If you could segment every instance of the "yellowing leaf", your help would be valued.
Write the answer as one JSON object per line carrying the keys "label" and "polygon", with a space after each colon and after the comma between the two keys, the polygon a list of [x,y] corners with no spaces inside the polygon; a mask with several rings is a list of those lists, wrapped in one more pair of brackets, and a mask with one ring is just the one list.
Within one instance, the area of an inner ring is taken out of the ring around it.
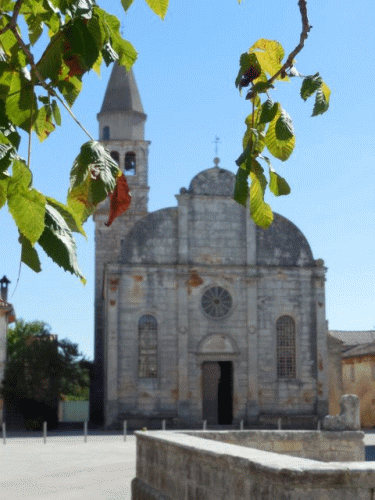
{"label": "yellowing leaf", "polygon": [[259,163],[253,160],[250,175],[251,180],[250,191],[250,210],[251,216],[256,224],[261,227],[266,228],[273,222],[273,214],[270,206],[264,200],[264,195],[267,184],[267,181],[263,173],[263,169]]}
{"label": "yellowing leaf", "polygon": [[[284,57],[284,52],[283,48],[279,42],[271,40],[264,39],[260,39],[249,49],[249,53],[255,53],[263,71],[266,72],[270,76],[272,76],[280,70],[282,66],[281,62]],[[280,74],[276,79],[286,81],[290,80],[286,77],[282,78]]]}
{"label": "yellowing leaf", "polygon": [[293,135],[287,139],[283,140],[277,138],[276,131],[276,124],[278,120],[281,115],[281,107],[278,102],[278,110],[274,118],[269,124],[268,131],[267,129],[265,140],[266,147],[267,147],[271,154],[282,161],[287,160],[293,152],[295,145],[295,136]]}
{"label": "yellowing leaf", "polygon": [[167,11],[168,7],[169,0],[146,0],[147,3],[153,12],[163,19],[164,19]]}

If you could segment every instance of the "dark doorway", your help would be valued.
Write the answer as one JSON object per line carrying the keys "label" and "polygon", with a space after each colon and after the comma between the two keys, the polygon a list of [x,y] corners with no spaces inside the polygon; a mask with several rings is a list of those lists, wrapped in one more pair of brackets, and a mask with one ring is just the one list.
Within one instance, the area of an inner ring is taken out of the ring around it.
{"label": "dark doorway", "polygon": [[232,424],[233,416],[233,364],[229,361],[222,361],[220,362],[203,362],[202,367],[203,418],[208,424],[215,425],[228,425]]}

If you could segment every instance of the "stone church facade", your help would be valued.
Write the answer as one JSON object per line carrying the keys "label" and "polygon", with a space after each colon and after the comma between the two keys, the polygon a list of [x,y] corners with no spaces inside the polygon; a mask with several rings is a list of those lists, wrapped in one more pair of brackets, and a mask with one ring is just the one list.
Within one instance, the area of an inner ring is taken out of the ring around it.
{"label": "stone church facade", "polygon": [[132,197],[131,208],[107,229],[109,203],[103,203],[94,216],[96,231],[95,361],[90,398],[91,420],[112,426],[124,419],[146,425],[153,420],[168,419],[181,426],[202,426],[202,419],[213,425],[237,424],[241,419],[250,424],[274,417],[319,418],[328,413],[327,358],[327,330],[325,314],[325,268],[322,259],[315,260],[305,237],[291,221],[277,214],[269,229],[263,230],[253,223],[246,209],[233,201],[234,174],[219,166],[219,159],[215,158],[213,167],[198,173],[187,188],[181,188],[176,206],[149,213],[147,208],[148,194],[148,142],[143,138],[146,118],[133,74],[115,65],[98,118],[101,140],[127,175]]}

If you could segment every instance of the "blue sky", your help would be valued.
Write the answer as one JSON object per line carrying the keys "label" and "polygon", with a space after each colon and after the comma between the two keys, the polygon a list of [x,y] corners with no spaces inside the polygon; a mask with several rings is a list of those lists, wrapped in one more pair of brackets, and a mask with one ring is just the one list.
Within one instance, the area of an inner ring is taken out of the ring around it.
{"label": "blue sky", "polygon": [[[374,228],[375,190],[375,144],[373,70],[375,59],[374,23],[375,5],[373,0],[309,1],[309,17],[312,28],[304,50],[297,57],[297,69],[305,75],[319,71],[332,91],[330,109],[324,116],[311,118],[313,101],[304,102],[299,96],[300,80],[295,79],[289,84],[278,84],[272,98],[279,101],[292,117],[296,134],[296,149],[286,164],[274,159],[274,168],[288,179],[292,194],[278,199],[270,195],[266,198],[275,211],[292,220],[307,237],[315,258],[324,258],[327,267],[326,304],[330,329],[363,330],[375,328]],[[220,137],[219,154],[222,167],[236,172],[235,159],[240,155],[245,118],[250,112],[249,102],[240,97],[234,83],[238,69],[239,56],[259,38],[278,39],[288,54],[299,41],[300,22],[297,0],[286,0],[282,2],[245,0],[239,6],[236,0],[214,1],[191,0],[187,2],[172,0],[164,22],[149,10],[144,0],[135,0],[127,14],[123,13],[119,0],[98,1],[99,5],[121,18],[125,38],[131,41],[140,54],[134,70],[147,118],[145,138],[151,141],[149,163],[150,211],[177,204],[175,197],[181,187],[187,187],[195,174],[213,165],[215,135]],[[50,324],[53,332],[76,343],[89,358],[93,357],[94,277],[94,253],[93,222],[86,224],[88,241],[77,235],[79,262],[88,282],[85,287],[74,276],[64,272],[41,253],[43,272],[35,274],[24,265],[15,291],[20,262],[18,235],[10,215],[3,208],[0,212],[0,275],[6,274],[11,281],[10,296],[18,317],[27,320],[43,320]],[[63,125],[41,144],[33,137],[32,166],[35,187],[61,201],[65,200],[70,167],[86,137],[67,114],[63,112]],[[74,111],[93,135],[98,136],[97,114],[100,108],[111,69],[103,67],[101,77],[92,72],[85,76],[83,92],[74,106]]]}

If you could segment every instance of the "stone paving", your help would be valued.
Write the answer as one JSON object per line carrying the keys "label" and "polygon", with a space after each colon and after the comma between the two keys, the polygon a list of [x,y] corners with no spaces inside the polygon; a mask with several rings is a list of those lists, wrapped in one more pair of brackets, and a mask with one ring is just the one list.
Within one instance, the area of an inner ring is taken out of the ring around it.
{"label": "stone paving", "polygon": [[48,437],[45,445],[41,436],[24,438],[8,438],[4,446],[0,440],[0,500],[17,500],[21,499],[40,500],[74,500],[78,499],[103,500],[131,500],[131,481],[135,475],[135,436],[128,436],[125,443],[122,436],[89,436],[85,444],[82,434],[57,437]]}

